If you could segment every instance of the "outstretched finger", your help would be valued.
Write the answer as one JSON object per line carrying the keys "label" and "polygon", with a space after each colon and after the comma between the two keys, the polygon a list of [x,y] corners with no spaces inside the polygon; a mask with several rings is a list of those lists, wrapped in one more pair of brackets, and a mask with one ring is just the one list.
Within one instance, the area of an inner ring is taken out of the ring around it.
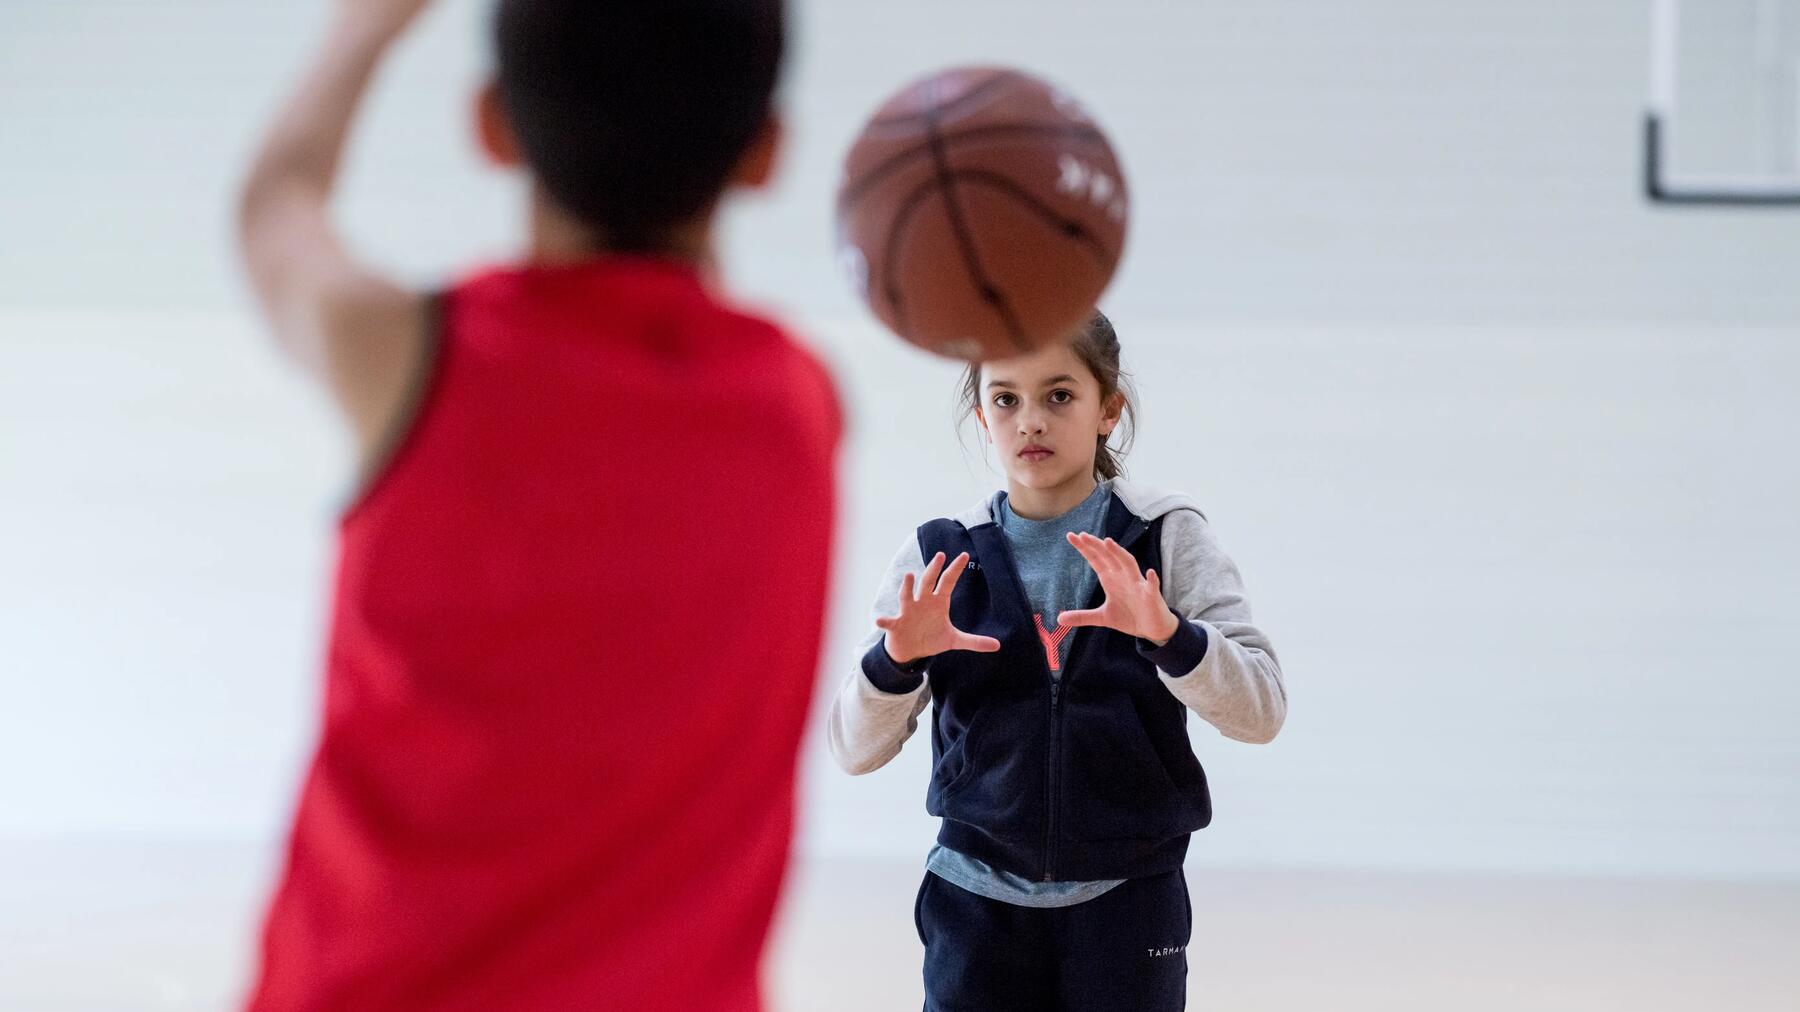
{"label": "outstretched finger", "polygon": [[953,590],[960,576],[969,563],[969,554],[965,552],[960,554],[950,564],[941,577],[934,591],[938,595],[947,595]]}
{"label": "outstretched finger", "polygon": [[1103,562],[1096,549],[1095,544],[1090,535],[1072,532],[1066,536],[1069,542],[1097,574],[1101,570]]}
{"label": "outstretched finger", "polygon": [[945,554],[939,551],[930,561],[921,575],[918,584],[921,598],[927,593],[934,593],[940,575],[944,568]]}
{"label": "outstretched finger", "polygon": [[916,600],[915,593],[915,576],[910,572],[903,575],[899,596],[901,610],[903,614],[908,604]]}
{"label": "outstretched finger", "polygon": [[897,617],[877,617],[874,621],[875,626],[882,631],[891,631],[897,624]]}
{"label": "outstretched finger", "polygon": [[1113,567],[1122,575],[1127,575],[1141,578],[1141,573],[1137,567],[1136,561],[1125,548],[1111,538],[1107,538],[1102,543],[1101,549]]}
{"label": "outstretched finger", "polygon": [[1057,619],[1058,629],[1075,626],[1098,626],[1104,624],[1102,620],[1103,609],[1085,609],[1087,610],[1066,611],[1059,614]]}
{"label": "outstretched finger", "polygon": [[1118,546],[1084,533],[1077,547],[1096,574],[1102,587],[1112,594],[1131,576],[1135,574],[1135,567],[1129,574],[1109,548]]}
{"label": "outstretched finger", "polygon": [[1158,597],[1162,596],[1160,579],[1155,569],[1149,569],[1146,573],[1146,579],[1152,592]]}
{"label": "outstretched finger", "polygon": [[1110,538],[1102,538],[1091,533],[1083,533],[1079,536],[1096,557],[1111,562],[1117,559],[1115,550],[1123,550]]}
{"label": "outstretched finger", "polygon": [[959,632],[954,649],[985,653],[998,652],[1001,648],[1001,642],[992,637],[980,636]]}

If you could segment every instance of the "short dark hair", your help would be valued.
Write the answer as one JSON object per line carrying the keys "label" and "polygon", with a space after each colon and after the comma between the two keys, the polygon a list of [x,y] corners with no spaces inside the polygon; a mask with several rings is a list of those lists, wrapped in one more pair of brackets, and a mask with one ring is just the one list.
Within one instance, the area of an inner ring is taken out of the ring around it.
{"label": "short dark hair", "polygon": [[737,163],[767,121],[785,47],[785,0],[499,0],[494,22],[498,59],[498,93],[526,162],[551,201],[600,234],[608,247],[622,252],[658,249],[668,229],[714,205]]}

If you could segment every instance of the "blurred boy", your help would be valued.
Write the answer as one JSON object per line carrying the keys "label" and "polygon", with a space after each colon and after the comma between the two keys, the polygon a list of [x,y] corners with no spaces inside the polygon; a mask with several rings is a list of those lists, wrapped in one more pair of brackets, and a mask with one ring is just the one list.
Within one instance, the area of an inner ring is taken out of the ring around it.
{"label": "blurred boy", "polygon": [[241,254],[271,329],[294,358],[329,389],[358,439],[366,484],[342,520],[322,727],[266,927],[251,1009],[758,1009],[758,961],[789,852],[796,753],[816,671],[833,515],[833,459],[841,428],[830,381],[816,361],[773,325],[730,308],[709,288],[712,219],[725,190],[768,181],[779,135],[771,101],[785,42],[782,0],[501,0],[494,20],[498,71],[478,101],[478,133],[489,156],[531,175],[529,246],[519,263],[478,272],[435,296],[403,289],[346,253],[327,214],[348,129],[377,65],[428,0],[339,0],[329,38],[275,124],[242,190]]}

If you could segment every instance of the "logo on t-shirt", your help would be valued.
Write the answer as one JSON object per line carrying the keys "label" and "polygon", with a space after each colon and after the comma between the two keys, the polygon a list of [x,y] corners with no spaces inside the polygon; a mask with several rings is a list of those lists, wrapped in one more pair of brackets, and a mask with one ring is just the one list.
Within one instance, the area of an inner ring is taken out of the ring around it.
{"label": "logo on t-shirt", "polygon": [[1060,672],[1062,665],[1062,644],[1067,635],[1076,627],[1062,626],[1053,634],[1045,628],[1041,614],[1034,614],[1034,620],[1040,640],[1046,651],[1048,666],[1052,672]]}

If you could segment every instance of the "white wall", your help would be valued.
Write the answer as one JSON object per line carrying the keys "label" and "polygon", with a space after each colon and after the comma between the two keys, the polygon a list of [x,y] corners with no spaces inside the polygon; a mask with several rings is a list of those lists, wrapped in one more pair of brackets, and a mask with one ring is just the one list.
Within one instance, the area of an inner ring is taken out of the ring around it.
{"label": "white wall", "polygon": [[[840,674],[881,566],[913,523],[966,504],[995,481],[948,430],[954,368],[917,355],[868,325],[831,265],[829,207],[839,156],[864,112],[905,77],[976,58],[1047,70],[1084,95],[1114,132],[1137,190],[1135,233],[1111,308],[1143,388],[1146,422],[1133,474],[1198,494],[1239,561],[1292,679],[1293,719],[1268,749],[1197,736],[1215,784],[1219,822],[1196,841],[1196,861],[1800,878],[1800,698],[1791,617],[1798,606],[1794,377],[1800,369],[1800,214],[1657,212],[1638,201],[1635,133],[1644,80],[1645,4],[1620,0],[1471,5],[1411,1],[1203,3],[843,2],[803,4],[788,172],[778,192],[733,213],[726,251],[742,290],[799,323],[837,365],[856,428],[845,462],[846,516],[826,693]],[[9,1],[0,10],[0,528],[0,835],[267,839],[278,831],[311,732],[330,514],[345,477],[341,445],[320,404],[267,352],[246,313],[224,246],[228,186],[269,103],[300,57],[326,5]],[[517,190],[465,156],[463,101],[482,64],[476,3],[439,10],[384,79],[354,156],[344,219],[370,252],[422,281],[512,248]],[[927,838],[922,737],[890,768],[858,781],[838,775],[815,740],[807,755],[806,847],[814,853],[919,855]]]}

